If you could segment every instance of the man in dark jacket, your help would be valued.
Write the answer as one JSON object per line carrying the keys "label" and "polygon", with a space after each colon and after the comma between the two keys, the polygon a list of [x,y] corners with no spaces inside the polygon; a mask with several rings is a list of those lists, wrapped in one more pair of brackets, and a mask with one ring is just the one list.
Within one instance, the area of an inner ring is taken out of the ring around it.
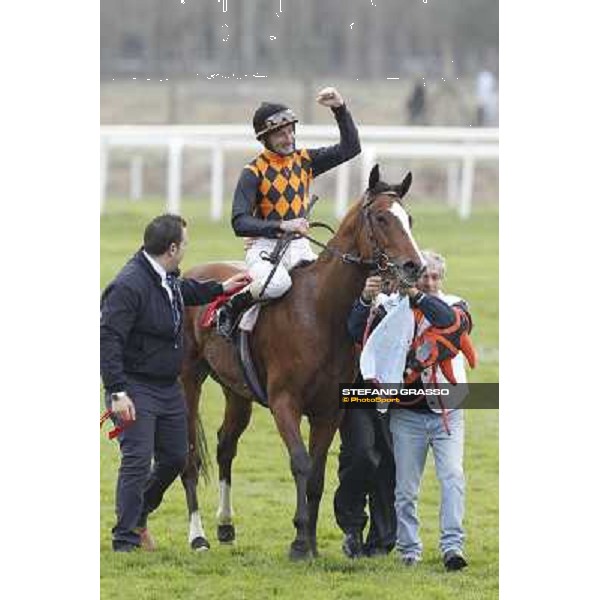
{"label": "man in dark jacket", "polygon": [[357,128],[342,96],[334,87],[322,89],[317,96],[318,103],[331,109],[340,132],[340,143],[320,148],[296,148],[295,125],[298,121],[293,111],[283,104],[265,102],[254,113],[253,124],[257,139],[263,143],[265,149],[243,169],[235,191],[232,210],[232,225],[236,236],[252,238],[252,243],[247,244],[246,263],[253,281],[248,288],[235,295],[219,310],[218,331],[226,337],[230,335],[239,315],[257,300],[279,298],[293,285],[288,271],[300,262],[316,258],[307,239],[301,238],[292,241],[272,275],[273,264],[264,258],[274,250],[279,236],[286,232],[306,234],[308,230],[309,187],[313,179],[358,155],[361,150]]}
{"label": "man in dark jacket", "polygon": [[113,549],[121,552],[134,550],[141,545],[148,547],[154,545],[146,530],[147,515],[158,507],[166,490],[184,467],[187,454],[187,428],[185,403],[178,379],[183,357],[183,305],[197,305],[206,303],[245,280],[246,274],[239,274],[221,284],[215,281],[200,282],[179,278],[178,267],[183,257],[187,243],[186,221],[177,215],[163,215],[154,219],[145,229],[143,246],[129,261],[103,292],[101,302],[100,347],[100,367],[106,394],[106,403],[115,420],[123,429],[119,437],[121,459],[116,494],[117,523],[112,531]]}

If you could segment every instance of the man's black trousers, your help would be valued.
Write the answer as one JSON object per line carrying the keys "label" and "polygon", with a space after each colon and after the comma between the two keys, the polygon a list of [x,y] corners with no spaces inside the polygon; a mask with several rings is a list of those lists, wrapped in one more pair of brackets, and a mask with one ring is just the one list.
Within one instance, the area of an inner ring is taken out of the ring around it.
{"label": "man's black trousers", "polygon": [[394,506],[395,469],[389,424],[389,416],[371,408],[347,409],[340,428],[341,444],[338,469],[339,485],[334,498],[334,508],[336,520],[339,526],[346,534],[352,532],[361,533],[367,522],[366,508],[367,498],[369,505],[370,525],[365,545],[365,552],[370,553],[380,550],[388,551],[393,548],[396,534],[396,518]]}
{"label": "man's black trousers", "polygon": [[[127,391],[135,406],[136,420],[119,435],[121,458],[116,491],[116,503],[117,523],[112,530],[113,548],[140,544],[140,537],[137,529],[145,527],[147,516],[159,506],[166,490],[185,467],[187,455],[187,422],[185,402],[179,382],[166,386],[161,386],[129,381]],[[111,404],[107,397],[107,405]]]}

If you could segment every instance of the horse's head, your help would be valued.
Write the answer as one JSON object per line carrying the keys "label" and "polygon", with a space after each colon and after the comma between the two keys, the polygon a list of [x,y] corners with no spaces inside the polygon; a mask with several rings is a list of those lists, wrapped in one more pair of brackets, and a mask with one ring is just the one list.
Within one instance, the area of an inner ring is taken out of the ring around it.
{"label": "horse's head", "polygon": [[380,180],[379,167],[375,164],[370,174],[368,187],[360,202],[363,225],[360,230],[358,243],[360,255],[375,262],[380,273],[385,276],[391,275],[399,280],[402,285],[414,285],[425,268],[425,262],[411,232],[412,219],[400,201],[407,193],[412,181],[412,175],[410,171],[399,185],[392,185]]}

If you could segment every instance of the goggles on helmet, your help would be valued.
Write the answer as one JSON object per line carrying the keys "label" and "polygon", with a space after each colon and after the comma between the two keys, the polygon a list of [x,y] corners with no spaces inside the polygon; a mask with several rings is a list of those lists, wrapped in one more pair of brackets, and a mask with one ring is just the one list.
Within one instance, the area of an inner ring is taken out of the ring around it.
{"label": "goggles on helmet", "polygon": [[291,109],[286,109],[268,117],[264,121],[264,128],[255,135],[258,139],[265,134],[281,127],[298,122],[298,119]]}

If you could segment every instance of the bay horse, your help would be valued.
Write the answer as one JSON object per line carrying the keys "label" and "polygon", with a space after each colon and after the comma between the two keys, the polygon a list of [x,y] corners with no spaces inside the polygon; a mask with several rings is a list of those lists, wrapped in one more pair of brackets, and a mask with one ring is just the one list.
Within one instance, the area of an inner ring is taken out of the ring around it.
{"label": "bay horse", "polygon": [[[370,273],[392,271],[406,285],[414,285],[424,268],[424,261],[410,231],[410,219],[400,201],[410,187],[412,176],[409,172],[400,185],[389,185],[379,179],[379,169],[376,165],[371,172],[367,191],[349,210],[335,234],[315,262],[291,271],[293,286],[283,297],[263,306],[251,337],[251,352],[277,428],[287,448],[296,489],[296,509],[293,521],[297,533],[288,553],[293,560],[317,556],[317,517],[323,490],[327,453],[343,414],[338,404],[338,383],[354,381],[355,372],[354,347],[347,330],[347,318]],[[188,463],[182,475],[189,512],[189,541],[193,549],[205,550],[209,547],[199,513],[196,488],[200,472],[206,466],[199,454],[206,441],[197,431],[199,398],[203,382],[209,375],[221,386],[226,400],[224,418],[218,433],[217,455],[220,490],[217,534],[220,542],[232,542],[235,537],[231,501],[231,467],[240,437],[249,423],[254,396],[246,384],[232,342],[217,334],[214,328],[199,328],[198,321],[206,307],[189,307],[185,315],[185,354],[182,378],[188,409],[189,451]],[[210,278],[222,281],[244,267],[243,263],[212,263],[193,267],[184,275],[202,280]],[[303,415],[307,416],[310,427],[308,451],[301,436],[300,422]]]}

